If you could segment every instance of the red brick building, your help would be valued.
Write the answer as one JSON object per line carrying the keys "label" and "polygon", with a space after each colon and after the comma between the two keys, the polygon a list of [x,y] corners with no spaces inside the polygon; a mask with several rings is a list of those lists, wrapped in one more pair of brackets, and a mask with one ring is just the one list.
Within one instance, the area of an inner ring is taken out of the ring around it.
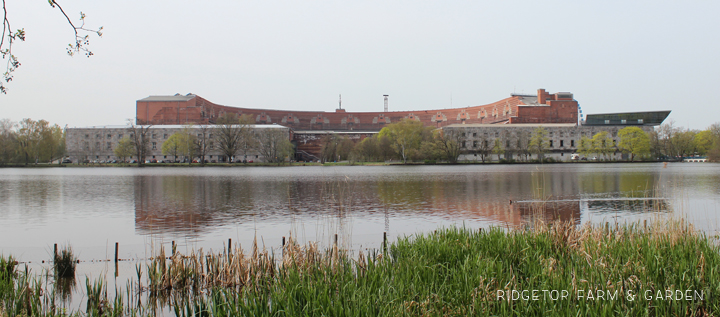
{"label": "red brick building", "polygon": [[224,113],[235,113],[241,115],[251,115],[257,124],[277,124],[287,126],[295,130],[368,131],[378,131],[387,124],[407,119],[418,120],[427,126],[440,127],[453,124],[476,123],[480,124],[517,123],[578,123],[578,104],[571,93],[564,92],[551,94],[539,88],[537,95],[527,95],[513,94],[509,97],[499,101],[485,105],[449,109],[377,112],[348,112],[344,109],[338,109],[334,112],[258,109],[234,107],[215,104],[197,95],[152,96],[136,101],[136,124],[164,125],[192,123],[200,124],[213,123]]}

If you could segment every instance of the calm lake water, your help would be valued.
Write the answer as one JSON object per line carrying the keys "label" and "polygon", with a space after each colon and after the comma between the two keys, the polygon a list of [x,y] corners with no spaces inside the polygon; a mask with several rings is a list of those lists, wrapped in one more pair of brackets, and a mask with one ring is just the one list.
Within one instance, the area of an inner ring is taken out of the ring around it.
{"label": "calm lake water", "polygon": [[535,218],[572,220],[576,222],[621,223],[661,216],[684,216],[701,229],[713,235],[720,227],[720,165],[708,163],[637,164],[470,165],[438,166],[261,167],[156,168],[0,168],[0,254],[11,254],[23,261],[50,260],[53,243],[70,243],[84,261],[113,258],[114,244],[120,243],[120,258],[139,259],[149,255],[150,249],[176,241],[181,251],[193,248],[221,250],[229,238],[247,248],[255,238],[268,248],[280,248],[282,236],[294,235],[302,241],[329,243],[338,233],[341,245],[354,250],[380,247],[384,231],[392,241],[399,236],[431,231],[441,226],[462,225],[473,228],[490,226],[519,227]]}

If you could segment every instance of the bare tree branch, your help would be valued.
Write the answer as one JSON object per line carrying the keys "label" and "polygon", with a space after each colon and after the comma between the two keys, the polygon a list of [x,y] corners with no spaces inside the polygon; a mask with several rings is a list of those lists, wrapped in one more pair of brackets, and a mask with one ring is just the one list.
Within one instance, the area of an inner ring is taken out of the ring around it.
{"label": "bare tree branch", "polygon": [[[13,32],[8,18],[8,14],[6,6],[6,0],[2,0],[3,17],[2,22],[2,32],[0,35],[0,55],[3,59],[7,58],[6,69],[0,82],[0,93],[6,94],[7,90],[5,84],[13,79],[12,73],[21,65],[16,57],[12,53],[12,46],[16,40],[25,41],[25,33],[24,29],[19,29]],[[89,45],[89,34],[80,34],[80,32],[85,32],[94,33],[101,37],[103,28],[93,29],[85,28],[85,19],[86,15],[80,11],[80,25],[75,25],[60,5],[54,0],[48,0],[50,6],[59,10],[73,29],[75,36],[75,44],[68,44],[67,52],[71,57],[78,53],[83,52],[88,58],[94,54],[86,47]],[[4,38],[7,36],[7,44]]]}
{"label": "bare tree branch", "polygon": [[[12,44],[17,39],[23,41],[25,40],[25,34],[24,29],[20,29],[13,33],[7,15],[7,10],[5,0],[2,0],[3,8],[3,31],[0,37],[0,55],[3,59],[8,58],[6,66],[6,70],[3,74],[3,78],[4,82],[10,82],[13,78],[12,74],[20,65],[16,57],[12,53]],[[6,94],[6,88],[1,80],[0,83],[0,93]],[[5,47],[5,37],[7,31],[8,42]]]}
{"label": "bare tree branch", "polygon": [[73,29],[75,36],[75,44],[68,44],[67,52],[70,56],[74,56],[77,53],[83,52],[88,58],[94,54],[85,46],[89,45],[89,34],[81,35],[80,36],[79,31],[83,31],[87,32],[96,33],[100,37],[102,37],[102,33],[103,27],[99,27],[97,30],[85,28],[85,19],[86,15],[82,12],[80,12],[80,20],[81,24],[78,26],[74,24],[70,18],[66,13],[62,7],[54,0],[48,0],[49,4],[54,8],[57,7],[66,19],[69,24]]}

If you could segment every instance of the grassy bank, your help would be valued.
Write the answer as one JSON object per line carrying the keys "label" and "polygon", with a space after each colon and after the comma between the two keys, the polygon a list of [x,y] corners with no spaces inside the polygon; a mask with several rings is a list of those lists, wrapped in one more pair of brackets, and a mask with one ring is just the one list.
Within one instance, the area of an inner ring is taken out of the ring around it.
{"label": "grassy bank", "polygon": [[[177,315],[237,316],[242,315],[293,316],[301,315],[354,316],[462,316],[466,315],[533,316],[614,316],[618,315],[639,316],[693,316],[720,315],[720,250],[712,239],[679,222],[654,222],[647,227],[637,224],[611,229],[590,226],[576,227],[569,223],[537,224],[528,229],[509,232],[501,228],[478,231],[460,228],[440,229],[431,233],[400,239],[389,246],[386,253],[359,254],[352,256],[334,247],[322,251],[313,244],[301,246],[290,240],[283,248],[281,258],[274,258],[267,252],[254,247],[247,254],[239,248],[228,254],[159,255],[137,273],[142,283],[129,283],[131,289],[147,289],[144,307],[126,307],[123,299],[105,300],[104,314],[145,314],[156,303],[171,303]],[[13,308],[12,289],[0,287],[1,311]],[[129,290],[126,297],[127,303],[134,303],[137,292]]]}

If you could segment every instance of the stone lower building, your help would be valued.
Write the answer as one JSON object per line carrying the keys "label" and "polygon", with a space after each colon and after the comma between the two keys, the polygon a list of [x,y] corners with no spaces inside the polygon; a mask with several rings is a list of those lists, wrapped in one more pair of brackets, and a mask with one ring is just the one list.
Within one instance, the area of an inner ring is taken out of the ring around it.
{"label": "stone lower building", "polygon": [[[118,145],[119,141],[125,137],[129,137],[133,131],[129,126],[93,126],[77,128],[66,128],[66,154],[73,163],[88,161],[108,162],[114,160],[123,160],[115,156],[114,150]],[[187,126],[179,125],[164,125],[160,126],[150,126],[148,134],[150,138],[146,160],[169,161],[175,161],[183,159],[182,155],[175,156],[162,154],[162,144],[173,134],[181,131]],[[214,130],[219,126],[213,125],[207,125],[210,129],[208,133],[209,150],[205,158],[209,162],[222,162],[227,161],[219,148],[218,133]],[[289,128],[278,125],[249,125],[250,132],[257,135],[271,129],[279,130],[286,134],[288,139],[292,139],[292,133]],[[249,161],[262,162],[267,161],[257,149],[249,148],[241,159],[245,159]],[[195,125],[190,128],[195,130],[191,133],[199,135],[203,126]],[[137,159],[134,155],[126,160]]]}
{"label": "stone lower building", "polygon": [[[528,145],[534,131],[539,128],[543,128],[548,132],[549,144],[548,152],[543,155],[561,161],[568,161],[572,159],[572,154],[576,153],[579,149],[581,137],[586,137],[590,139],[596,134],[605,130],[615,145],[620,141],[617,133],[628,125],[588,125],[566,124],[458,124],[444,127],[443,131],[455,131],[461,135],[462,151],[459,160],[464,161],[481,161],[484,154],[487,160],[498,160],[498,154],[493,151],[496,140],[501,144],[502,150],[500,156],[505,159],[518,159],[528,153],[528,159],[537,159],[537,155],[529,154]],[[617,150],[605,157],[605,159],[614,160],[624,159],[623,154]],[[647,133],[653,131],[653,127],[649,125],[637,125]],[[591,159],[597,155],[593,154],[587,159]]]}

